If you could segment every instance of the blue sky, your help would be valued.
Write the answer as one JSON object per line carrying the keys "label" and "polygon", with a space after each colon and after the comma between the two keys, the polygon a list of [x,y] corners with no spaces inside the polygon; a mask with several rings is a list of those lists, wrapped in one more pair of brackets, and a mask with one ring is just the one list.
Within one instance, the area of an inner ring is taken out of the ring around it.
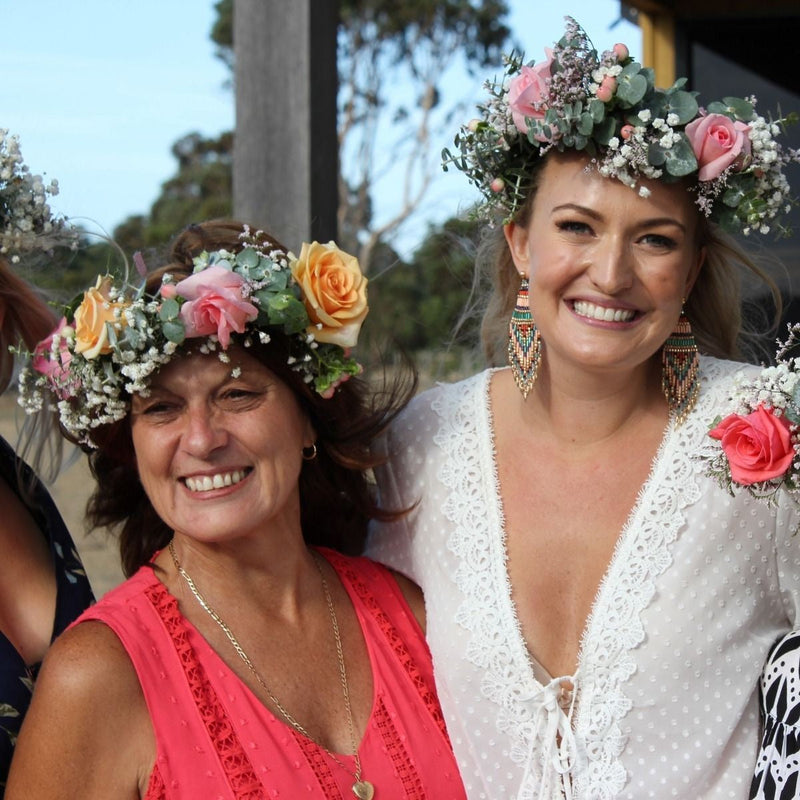
{"label": "blue sky", "polygon": [[[0,0],[0,17],[6,34],[0,57],[0,126],[19,135],[23,156],[33,172],[58,179],[62,192],[52,200],[53,209],[92,227],[108,231],[130,214],[146,213],[159,192],[161,183],[173,174],[176,166],[169,148],[178,138],[194,130],[210,136],[234,127],[233,93],[224,87],[228,70],[215,56],[209,33],[214,17],[213,0],[143,0],[115,3],[104,0],[81,0],[80,4],[54,0]],[[571,14],[582,24],[600,51],[619,41],[626,42],[635,56],[641,53],[639,30],[624,21],[610,29],[619,16],[619,0],[575,0],[565,3],[548,0],[511,0],[511,26],[527,57],[539,60],[544,50],[562,35],[564,14]],[[451,206],[453,213],[474,195],[461,178],[460,189],[450,189],[443,180],[434,190],[460,193]],[[481,99],[480,81],[476,81],[475,100]]]}

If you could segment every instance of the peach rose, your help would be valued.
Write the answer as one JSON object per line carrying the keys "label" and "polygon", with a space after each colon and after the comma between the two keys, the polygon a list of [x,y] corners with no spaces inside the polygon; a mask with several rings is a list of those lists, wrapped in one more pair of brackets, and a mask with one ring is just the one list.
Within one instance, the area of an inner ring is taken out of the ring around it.
{"label": "peach rose", "polygon": [[223,349],[227,349],[232,332],[243,333],[247,323],[258,316],[258,309],[243,297],[241,288],[244,282],[243,277],[222,266],[212,265],[201,271],[193,274],[177,283],[172,294],[182,297],[187,301],[181,306],[180,315],[185,327],[186,338],[200,337],[216,334]]}
{"label": "peach rose", "polygon": [[708,435],[719,440],[728,460],[733,481],[745,486],[781,477],[790,467],[795,456],[789,424],[785,417],[778,417],[760,405],[757,409],[746,416],[732,414],[720,422]]}
{"label": "peach rose", "polygon": [[545,48],[546,60],[531,67],[527,66],[521,66],[520,74],[510,81],[508,91],[508,103],[515,125],[520,132],[527,133],[528,129],[526,118],[543,119],[546,111],[546,102],[549,96],[549,83],[553,52],[551,48]]}
{"label": "peach rose", "polygon": [[740,157],[750,156],[751,144],[748,136],[749,126],[737,120],[735,121],[724,115],[715,113],[699,117],[686,125],[685,132],[695,154],[699,168],[698,178],[702,181],[713,180]]}
{"label": "peach rose", "polygon": [[74,313],[75,333],[75,353],[81,353],[87,361],[111,352],[112,348],[109,342],[109,325],[120,331],[126,324],[125,319],[118,312],[128,304],[120,302],[110,302],[109,295],[111,284],[111,278],[98,276],[95,287],[85,291],[83,300]]}
{"label": "peach rose", "polygon": [[306,309],[312,324],[308,330],[317,341],[339,345],[346,348],[355,346],[361,326],[368,312],[366,290],[368,279],[363,276],[357,258],[338,249],[334,243],[322,244],[314,242],[303,244],[299,258],[292,265],[292,274],[302,290]]}

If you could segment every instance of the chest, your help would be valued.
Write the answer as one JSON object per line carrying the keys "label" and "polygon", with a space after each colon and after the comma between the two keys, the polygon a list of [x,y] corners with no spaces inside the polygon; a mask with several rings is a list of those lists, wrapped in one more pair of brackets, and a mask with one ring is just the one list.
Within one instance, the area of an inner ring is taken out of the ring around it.
{"label": "chest", "polygon": [[594,602],[621,537],[629,523],[658,451],[662,431],[658,428],[642,432],[635,446],[600,448],[583,458],[557,452],[549,446],[521,448],[499,427],[497,442],[498,501],[503,509],[508,574],[514,606],[525,642],[532,657],[552,675],[572,674],[576,670],[581,640]]}

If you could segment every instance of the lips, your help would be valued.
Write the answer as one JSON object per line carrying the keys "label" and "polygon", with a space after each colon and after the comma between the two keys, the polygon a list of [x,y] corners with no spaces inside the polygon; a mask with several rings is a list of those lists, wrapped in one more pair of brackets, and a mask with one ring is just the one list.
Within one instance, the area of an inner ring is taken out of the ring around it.
{"label": "lips", "polygon": [[236,484],[243,480],[250,470],[234,470],[227,472],[222,472],[211,475],[194,476],[184,478],[184,483],[191,492],[198,493],[206,492],[231,486]]}
{"label": "lips", "polygon": [[597,305],[588,301],[574,301],[572,306],[575,313],[580,316],[599,321],[612,322],[627,322],[632,320],[636,316],[636,312],[631,309],[626,309],[614,308]]}

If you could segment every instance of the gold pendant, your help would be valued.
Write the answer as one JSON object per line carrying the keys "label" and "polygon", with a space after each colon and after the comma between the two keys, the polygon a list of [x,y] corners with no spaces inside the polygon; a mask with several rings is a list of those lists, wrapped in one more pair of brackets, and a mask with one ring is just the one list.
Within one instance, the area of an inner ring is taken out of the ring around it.
{"label": "gold pendant", "polygon": [[357,780],[352,787],[352,792],[358,800],[371,800],[374,796],[374,787],[369,781],[363,780]]}

